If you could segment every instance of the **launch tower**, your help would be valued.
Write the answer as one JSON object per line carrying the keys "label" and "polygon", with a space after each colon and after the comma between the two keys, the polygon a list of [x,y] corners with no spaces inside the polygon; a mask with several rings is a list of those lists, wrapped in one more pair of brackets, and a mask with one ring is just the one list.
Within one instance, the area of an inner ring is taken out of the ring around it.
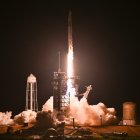
{"label": "launch tower", "polygon": [[30,74],[27,79],[26,94],[26,106],[25,110],[29,110],[36,111],[37,113],[38,109],[37,94],[37,84],[36,77],[32,74]]}
{"label": "launch tower", "polygon": [[54,72],[53,85],[53,101],[54,99],[53,104],[53,109],[57,111],[64,111],[65,107],[69,106],[70,100],[69,96],[71,95],[66,95],[66,73],[64,72]]}
{"label": "launch tower", "polygon": [[69,105],[70,99],[69,101],[69,96],[66,95],[67,84],[66,81],[67,81],[66,74],[65,72],[61,72],[60,63],[60,51],[59,53],[59,65],[58,72],[54,72],[53,81],[53,109],[56,111],[64,111],[65,107]]}

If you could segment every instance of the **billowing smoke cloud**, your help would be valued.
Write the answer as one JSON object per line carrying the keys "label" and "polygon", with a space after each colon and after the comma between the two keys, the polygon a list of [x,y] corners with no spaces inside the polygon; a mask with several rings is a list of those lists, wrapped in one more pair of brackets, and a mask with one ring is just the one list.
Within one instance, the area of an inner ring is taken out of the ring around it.
{"label": "billowing smoke cloud", "polygon": [[13,124],[13,120],[11,119],[12,113],[10,110],[9,112],[7,111],[6,113],[2,112],[0,112],[0,125],[6,125]]}
{"label": "billowing smoke cloud", "polygon": [[[85,96],[80,100],[76,97],[75,96],[71,97],[70,111],[69,114],[70,114],[69,118],[73,117],[77,123],[87,125],[96,125],[107,124],[111,124],[115,122],[116,120],[116,115],[115,117],[116,112],[114,108],[107,108],[103,103],[99,103],[96,105],[89,105]],[[13,112],[5,112],[7,113],[0,112],[0,125],[14,124],[15,123],[20,124],[29,123],[33,123],[37,122],[37,125],[41,126],[43,123],[43,118],[51,118],[52,116],[50,112],[49,114],[49,110],[51,113],[53,110],[53,97],[49,97],[51,98],[43,105],[42,110],[43,111],[38,114],[38,116],[36,112],[30,110],[24,111],[14,117],[14,119],[11,119],[12,113]],[[54,120],[48,119],[52,121],[51,123],[51,124],[55,123],[53,121]],[[69,123],[73,120],[72,119],[68,119],[71,120],[66,122]],[[87,93],[86,91],[84,94],[84,96],[86,92]]]}
{"label": "billowing smoke cloud", "polygon": [[2,112],[0,112],[0,125],[11,125],[17,123],[18,124],[31,123],[35,123],[36,121],[36,112],[29,110],[28,111],[24,111],[15,116],[14,115],[14,119],[11,119],[12,115],[12,113],[10,110],[9,112],[7,111],[6,113]]}
{"label": "billowing smoke cloud", "polygon": [[19,124],[30,123],[35,123],[36,121],[36,112],[35,111],[27,110],[28,111],[24,111],[14,117],[14,119],[13,119],[15,123]]}
{"label": "billowing smoke cloud", "polygon": [[[114,108],[107,108],[103,103],[99,103],[96,105],[89,105],[86,98],[83,96],[84,97],[80,99],[82,100],[78,100],[78,98],[74,96],[71,98],[70,111],[70,116],[76,119],[75,120],[75,121],[80,124],[93,125],[110,124],[114,123],[116,120],[116,115],[115,117],[116,112]],[[50,98],[43,106],[42,110],[44,111],[53,110],[53,97],[50,97]]]}
{"label": "billowing smoke cloud", "polygon": [[116,119],[115,113],[116,113],[114,108],[107,108],[103,103],[99,103],[96,105],[89,105],[86,98],[82,98],[79,102],[78,98],[76,98],[74,97],[70,105],[70,107],[71,115],[75,118],[77,122],[81,124],[94,125],[108,124],[113,123]]}
{"label": "billowing smoke cloud", "polygon": [[43,106],[42,109],[42,111],[53,111],[53,96],[51,96],[46,102]]}

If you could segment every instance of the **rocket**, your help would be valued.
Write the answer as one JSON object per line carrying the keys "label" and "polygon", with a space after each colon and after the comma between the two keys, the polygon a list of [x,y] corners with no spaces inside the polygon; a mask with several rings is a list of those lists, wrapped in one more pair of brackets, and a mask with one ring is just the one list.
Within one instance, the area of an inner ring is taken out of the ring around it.
{"label": "rocket", "polygon": [[78,87],[76,82],[77,78],[76,76],[75,78],[74,65],[74,55],[73,48],[72,33],[72,15],[71,11],[69,11],[68,18],[68,49],[67,64],[67,95],[70,95],[70,97],[74,97],[75,95],[75,91],[78,91]]}
{"label": "rocket", "polygon": [[74,78],[74,74],[73,59],[73,50],[72,35],[72,23],[71,12],[70,10],[68,17],[68,49],[67,64],[67,93],[71,93],[71,91],[74,86],[74,80],[75,82]]}
{"label": "rocket", "polygon": [[71,50],[73,53],[73,48],[72,35],[72,20],[71,15],[72,15],[71,11],[69,11],[68,20],[68,52]]}
{"label": "rocket", "polygon": [[74,73],[73,62],[73,49],[72,34],[72,23],[71,12],[70,10],[68,17],[68,60],[67,73],[67,77],[70,78],[74,77]]}

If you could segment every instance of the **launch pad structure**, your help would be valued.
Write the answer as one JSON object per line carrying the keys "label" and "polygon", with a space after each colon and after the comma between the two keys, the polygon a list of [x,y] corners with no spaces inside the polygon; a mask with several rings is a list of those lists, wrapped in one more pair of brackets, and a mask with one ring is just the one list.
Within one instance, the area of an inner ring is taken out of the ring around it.
{"label": "launch pad structure", "polygon": [[61,72],[60,63],[60,51],[59,53],[59,62],[58,71],[56,72],[54,72],[53,77],[53,109],[56,111],[63,111],[66,106],[69,106],[70,102],[70,100],[69,96],[66,95],[67,85],[67,81],[66,74],[65,72]]}
{"label": "launch pad structure", "polygon": [[66,74],[65,72],[57,71],[59,72],[54,72],[53,83],[53,109],[59,111],[64,111],[65,107],[69,106],[70,102],[70,95],[68,95],[66,94],[67,86],[67,81]]}

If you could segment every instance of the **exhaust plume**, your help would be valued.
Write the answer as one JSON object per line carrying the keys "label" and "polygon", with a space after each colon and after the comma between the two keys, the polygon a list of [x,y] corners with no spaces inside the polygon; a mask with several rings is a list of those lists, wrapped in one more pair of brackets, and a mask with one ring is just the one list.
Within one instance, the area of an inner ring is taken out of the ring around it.
{"label": "exhaust plume", "polygon": [[14,120],[14,122],[18,124],[31,123],[35,123],[36,121],[36,114],[38,114],[34,111],[28,110],[26,111],[24,111],[15,116],[13,120]]}
{"label": "exhaust plume", "polygon": [[[97,125],[108,124],[112,124],[116,122],[116,115],[115,117],[116,112],[114,108],[107,108],[103,103],[99,103],[96,105],[89,105],[87,101],[87,97],[89,96],[83,96],[80,101],[77,97],[73,96],[71,99],[70,107],[70,111],[69,122],[67,120],[67,123],[70,123],[71,119],[71,118],[75,118],[75,122],[76,122],[83,125]],[[43,106],[42,110],[44,111],[53,110],[53,97],[50,97],[50,98]],[[87,95],[89,88],[87,88],[87,91],[83,94],[86,95]],[[75,94],[74,92],[73,95]]]}
{"label": "exhaust plume", "polygon": [[7,111],[6,113],[2,112],[0,112],[0,125],[8,125],[13,124],[13,120],[11,119],[12,113],[10,110],[9,112]]}
{"label": "exhaust plume", "polygon": [[51,96],[46,102],[43,106],[42,109],[42,111],[52,111],[53,113],[53,96]]}

